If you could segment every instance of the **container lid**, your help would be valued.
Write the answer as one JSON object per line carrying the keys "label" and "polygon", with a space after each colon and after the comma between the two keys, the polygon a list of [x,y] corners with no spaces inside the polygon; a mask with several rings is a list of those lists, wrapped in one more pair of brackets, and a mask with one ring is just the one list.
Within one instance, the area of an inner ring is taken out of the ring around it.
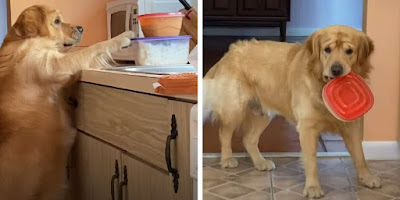
{"label": "container lid", "polygon": [[182,13],[180,12],[177,12],[173,13],[156,13],[140,15],[136,18],[139,20],[142,18],[155,18],[172,17],[182,17],[186,16]]}
{"label": "container lid", "polygon": [[373,105],[374,101],[373,95],[370,89],[361,76],[353,72],[351,72],[344,76],[336,78],[326,84],[323,90],[323,99],[325,104],[330,112],[337,118],[343,121],[350,121],[356,119],[360,117],[370,110]]}
{"label": "container lid", "polygon": [[165,40],[174,40],[189,39],[193,37],[190,35],[182,35],[180,36],[170,36],[154,37],[137,38],[132,39],[132,41],[148,41]]}

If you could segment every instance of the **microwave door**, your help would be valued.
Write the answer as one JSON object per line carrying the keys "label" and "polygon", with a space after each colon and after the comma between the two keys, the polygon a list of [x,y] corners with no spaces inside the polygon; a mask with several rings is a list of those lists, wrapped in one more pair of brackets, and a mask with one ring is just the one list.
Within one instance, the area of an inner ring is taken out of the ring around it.
{"label": "microwave door", "polygon": [[125,24],[125,31],[131,30],[131,26],[132,6],[128,6],[126,9]]}
{"label": "microwave door", "polygon": [[112,38],[122,33],[127,30],[126,27],[126,10],[120,10],[122,11],[118,11],[111,14],[110,21],[111,21],[110,26],[110,38]]}

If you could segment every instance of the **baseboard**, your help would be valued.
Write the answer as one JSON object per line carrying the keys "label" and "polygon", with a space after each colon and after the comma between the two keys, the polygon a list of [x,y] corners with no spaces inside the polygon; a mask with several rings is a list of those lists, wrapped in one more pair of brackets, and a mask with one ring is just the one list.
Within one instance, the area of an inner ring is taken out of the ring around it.
{"label": "baseboard", "polygon": [[[400,160],[400,143],[396,141],[376,141],[372,142],[368,141],[362,142],[362,144],[366,160]],[[261,153],[265,157],[301,157],[301,152],[272,152],[270,153]],[[341,157],[350,156],[348,152],[318,152],[317,155],[319,157]],[[203,157],[210,158],[216,157],[220,157],[220,153],[203,153]],[[234,157],[247,157],[250,156],[246,153],[234,153]]]}
{"label": "baseboard", "polygon": [[400,160],[400,146],[399,142],[395,141],[378,141],[374,142],[366,141],[362,143],[362,144],[364,151],[365,156],[367,160]]}
{"label": "baseboard", "polygon": [[[301,157],[301,153],[299,152],[273,152],[269,153],[261,153],[263,157]],[[348,152],[318,152],[317,155],[317,157],[346,157],[350,156]],[[206,158],[213,158],[220,157],[220,153],[203,153],[203,157]],[[233,153],[233,156],[236,157],[248,157],[250,156],[246,153]]]}

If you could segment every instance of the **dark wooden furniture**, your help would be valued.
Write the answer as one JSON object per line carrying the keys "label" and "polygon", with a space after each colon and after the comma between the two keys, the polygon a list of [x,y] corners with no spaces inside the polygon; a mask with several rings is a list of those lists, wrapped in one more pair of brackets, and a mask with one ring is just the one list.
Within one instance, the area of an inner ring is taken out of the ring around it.
{"label": "dark wooden furniture", "polygon": [[290,20],[290,0],[204,0],[204,25],[207,26],[265,26],[280,27],[280,35],[282,41],[286,41],[286,22]]}

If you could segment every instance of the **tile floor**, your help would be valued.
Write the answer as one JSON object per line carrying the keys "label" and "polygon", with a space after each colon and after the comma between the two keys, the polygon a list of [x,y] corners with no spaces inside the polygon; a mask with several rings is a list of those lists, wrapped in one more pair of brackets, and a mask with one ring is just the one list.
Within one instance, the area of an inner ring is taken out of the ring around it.
{"label": "tile floor", "polygon": [[[238,158],[240,165],[234,169],[221,169],[219,163],[219,158],[203,158],[203,200],[225,200],[229,199],[242,200],[288,200],[307,199],[302,196],[304,184],[304,175],[301,162],[298,158],[269,158],[275,162],[277,168],[270,172],[261,172],[254,169],[249,158]],[[400,161],[368,161],[368,165],[373,173],[381,178],[383,186],[379,189],[372,190],[364,187],[358,184],[355,171],[350,157],[332,157],[330,158],[319,158],[318,162],[321,185],[325,193],[323,200],[351,200],[355,199],[366,200],[400,200]]]}

